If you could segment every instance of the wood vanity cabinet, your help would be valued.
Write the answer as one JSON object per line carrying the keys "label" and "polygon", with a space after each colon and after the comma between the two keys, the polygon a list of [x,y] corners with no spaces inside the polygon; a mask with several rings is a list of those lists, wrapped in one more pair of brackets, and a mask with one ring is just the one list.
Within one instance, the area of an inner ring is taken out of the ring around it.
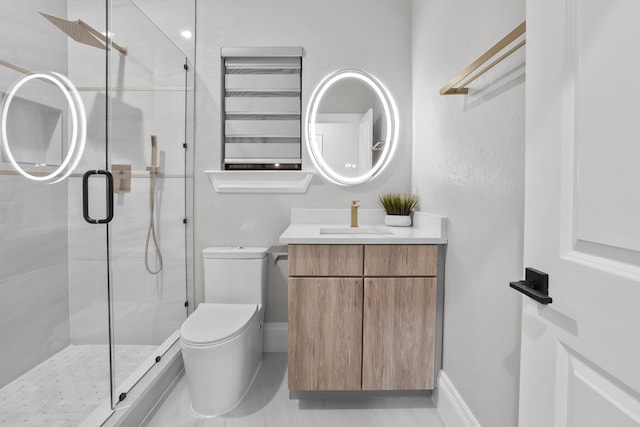
{"label": "wood vanity cabinet", "polygon": [[434,385],[434,371],[437,275],[437,245],[289,245],[288,324],[288,375],[289,389],[296,391],[362,390],[432,390]]}

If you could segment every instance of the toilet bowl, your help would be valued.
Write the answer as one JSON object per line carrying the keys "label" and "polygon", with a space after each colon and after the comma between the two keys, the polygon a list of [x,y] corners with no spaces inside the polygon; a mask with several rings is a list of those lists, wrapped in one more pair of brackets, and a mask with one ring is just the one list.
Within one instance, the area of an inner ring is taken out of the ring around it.
{"label": "toilet bowl", "polygon": [[184,322],[180,330],[182,351],[188,388],[190,393],[192,411],[201,416],[218,416],[230,411],[243,399],[261,365],[263,342],[264,301],[266,283],[266,248],[234,248],[208,248],[203,251],[205,270],[205,300]]}
{"label": "toilet bowl", "polygon": [[181,328],[181,343],[186,375],[188,379],[191,397],[192,411],[201,416],[216,416],[231,411],[243,398],[259,369],[261,362],[263,335],[262,324],[264,313],[262,306],[253,304],[216,304],[202,303],[183,324]]}

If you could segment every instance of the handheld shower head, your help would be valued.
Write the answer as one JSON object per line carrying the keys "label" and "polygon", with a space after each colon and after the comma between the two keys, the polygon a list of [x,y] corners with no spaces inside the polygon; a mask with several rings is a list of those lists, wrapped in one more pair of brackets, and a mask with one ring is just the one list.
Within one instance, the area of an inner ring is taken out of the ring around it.
{"label": "handheld shower head", "polygon": [[151,164],[145,169],[153,175],[158,173],[158,157],[157,136],[155,135],[151,135]]}
{"label": "handheld shower head", "polygon": [[158,166],[158,155],[157,140],[157,136],[155,135],[151,135],[151,166],[157,168]]}

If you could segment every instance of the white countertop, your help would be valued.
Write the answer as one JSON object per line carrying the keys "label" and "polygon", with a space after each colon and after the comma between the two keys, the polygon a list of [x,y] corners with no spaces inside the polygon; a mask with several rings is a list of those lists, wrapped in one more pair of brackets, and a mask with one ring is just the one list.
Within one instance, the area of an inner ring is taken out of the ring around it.
{"label": "white countertop", "polygon": [[392,227],[384,225],[384,214],[383,210],[361,209],[359,213],[359,226],[356,231],[349,227],[350,209],[292,209],[291,218],[291,223],[278,240],[283,244],[446,244],[446,218],[415,211],[413,217],[414,227]]}

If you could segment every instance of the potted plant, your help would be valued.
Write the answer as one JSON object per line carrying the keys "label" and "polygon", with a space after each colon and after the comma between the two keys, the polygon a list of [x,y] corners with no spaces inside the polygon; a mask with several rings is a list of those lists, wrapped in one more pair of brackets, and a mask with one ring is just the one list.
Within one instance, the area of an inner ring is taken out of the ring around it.
{"label": "potted plant", "polygon": [[391,226],[412,226],[411,214],[414,210],[419,200],[418,196],[408,194],[390,193],[379,195],[378,200],[379,205],[384,209],[386,214],[385,219],[385,224]]}

